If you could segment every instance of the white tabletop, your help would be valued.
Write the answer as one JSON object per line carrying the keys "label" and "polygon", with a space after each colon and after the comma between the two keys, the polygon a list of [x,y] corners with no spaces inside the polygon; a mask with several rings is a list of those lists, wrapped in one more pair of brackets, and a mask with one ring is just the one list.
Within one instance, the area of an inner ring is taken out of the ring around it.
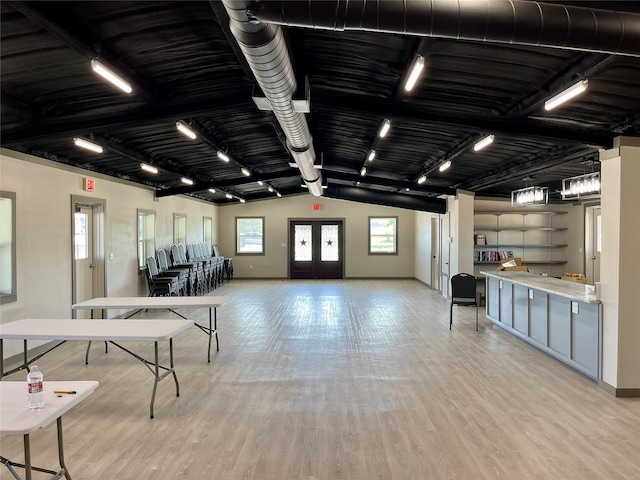
{"label": "white tabletop", "polygon": [[[45,396],[45,408],[37,410],[29,410],[28,403],[27,385],[26,380],[22,382],[16,381],[0,381],[0,437],[15,434],[24,435],[45,427],[90,395],[100,384],[96,381],[43,381]],[[52,391],[59,390],[73,390],[77,394],[63,394],[59,396]]]}
{"label": "white tabletop", "polygon": [[203,307],[210,308],[221,307],[227,300],[228,296],[169,296],[167,297],[101,297],[95,298],[72,305],[72,309],[97,309],[140,308],[194,308]]}
{"label": "white tabletop", "polygon": [[130,320],[110,319],[103,320],[97,319],[84,320],[80,319],[24,319],[2,324],[0,324],[0,339],[52,340],[89,340],[138,341],[142,340],[153,341],[167,340],[193,326],[193,320],[175,319],[144,319],[132,321]]}

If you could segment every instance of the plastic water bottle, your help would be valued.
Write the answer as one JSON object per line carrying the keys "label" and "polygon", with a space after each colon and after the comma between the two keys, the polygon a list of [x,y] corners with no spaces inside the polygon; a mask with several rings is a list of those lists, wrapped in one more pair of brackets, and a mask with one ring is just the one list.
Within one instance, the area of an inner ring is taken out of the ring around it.
{"label": "plastic water bottle", "polygon": [[27,376],[28,392],[28,405],[31,410],[44,408],[45,404],[44,399],[43,378],[43,374],[39,369],[37,365],[32,365]]}

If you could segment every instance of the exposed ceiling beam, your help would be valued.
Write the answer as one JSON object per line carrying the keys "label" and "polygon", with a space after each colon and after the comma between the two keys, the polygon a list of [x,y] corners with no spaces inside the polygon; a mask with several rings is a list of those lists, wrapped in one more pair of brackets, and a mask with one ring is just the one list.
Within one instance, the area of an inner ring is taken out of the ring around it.
{"label": "exposed ceiling beam", "polygon": [[521,179],[526,176],[550,169],[564,164],[573,162],[588,155],[594,153],[588,149],[572,148],[564,148],[558,147],[552,150],[536,154],[527,159],[519,159],[490,172],[486,175],[474,179],[474,180],[460,184],[458,187],[464,189],[468,189],[476,192],[492,188],[503,183],[511,181],[515,179]]}
{"label": "exposed ceiling beam", "polygon": [[184,194],[189,194],[210,189],[227,189],[231,187],[244,185],[261,181],[266,182],[289,177],[300,176],[298,169],[288,169],[283,171],[278,171],[266,174],[254,175],[250,177],[244,177],[225,181],[207,182],[197,183],[192,186],[164,189],[156,191],[156,197],[163,197]]}
{"label": "exposed ceiling beam", "polygon": [[163,123],[174,122],[186,117],[196,117],[206,115],[223,108],[247,103],[250,93],[250,88],[247,92],[219,97],[208,96],[197,98],[191,97],[187,98],[181,97],[159,102],[146,106],[113,114],[93,114],[51,118],[33,122],[27,127],[10,130],[2,132],[2,145],[8,145],[17,144],[25,141],[46,138],[52,136],[70,136],[112,129],[120,130]]}
{"label": "exposed ceiling beam", "polygon": [[85,57],[89,60],[98,57],[126,77],[127,81],[133,85],[135,94],[142,96],[150,100],[156,100],[162,97],[151,84],[140,77],[134,70],[120,60],[120,55],[112,51],[89,33],[86,29],[81,28],[82,23],[77,19],[71,17],[68,11],[55,5],[50,6],[55,10],[44,12],[49,7],[46,2],[40,3],[41,9],[36,2],[11,1],[10,5],[29,19],[63,42],[77,53]]}
{"label": "exposed ceiling beam", "polygon": [[515,121],[511,118],[493,118],[485,116],[473,116],[453,115],[430,111],[415,105],[407,103],[398,106],[397,102],[364,95],[348,94],[323,87],[312,87],[313,105],[321,104],[326,108],[340,111],[351,110],[360,115],[372,115],[401,121],[416,122],[462,128],[471,128],[480,133],[485,132],[490,133],[540,138],[550,142],[576,143],[598,147],[611,148],[614,136],[612,133],[589,129],[566,128],[550,121],[546,122],[542,120],[523,120]]}
{"label": "exposed ceiling beam", "polygon": [[38,113],[30,106],[30,105],[7,94],[2,91],[0,99],[3,110],[9,110],[15,114],[22,117],[31,118]]}
{"label": "exposed ceiling beam", "polygon": [[322,169],[329,182],[333,179],[348,182],[358,182],[374,185],[397,189],[404,189],[407,187],[414,191],[429,194],[441,195],[442,194],[450,195],[455,194],[455,189],[447,187],[432,186],[427,184],[419,185],[411,181],[399,181],[380,177],[376,177],[369,175],[363,177],[357,174],[353,174],[334,170]]}

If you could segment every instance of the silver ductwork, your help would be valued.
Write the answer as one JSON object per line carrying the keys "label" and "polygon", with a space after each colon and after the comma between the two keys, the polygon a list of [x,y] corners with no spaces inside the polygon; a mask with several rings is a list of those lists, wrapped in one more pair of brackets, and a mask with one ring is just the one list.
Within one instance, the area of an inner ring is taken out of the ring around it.
{"label": "silver ductwork", "polygon": [[322,177],[319,170],[314,167],[316,157],[309,128],[304,114],[297,112],[294,108],[292,100],[297,87],[292,64],[281,27],[261,22],[250,22],[246,12],[249,0],[223,0],[223,4],[230,18],[230,29],[237,41],[251,69],[286,137],[288,148],[301,173],[310,193],[315,196],[323,196]]}
{"label": "silver ductwork", "polygon": [[640,56],[640,14],[569,6],[524,0],[369,0],[269,1],[251,3],[249,10],[250,20],[275,24],[334,30],[353,30],[383,32],[422,36],[548,47],[623,55]]}

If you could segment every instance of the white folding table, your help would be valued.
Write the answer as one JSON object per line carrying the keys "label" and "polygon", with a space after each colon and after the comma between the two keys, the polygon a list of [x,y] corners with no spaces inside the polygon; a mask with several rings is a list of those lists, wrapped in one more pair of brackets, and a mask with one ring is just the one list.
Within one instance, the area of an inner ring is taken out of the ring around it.
{"label": "white folding table", "polygon": [[[176,388],[176,396],[179,396],[179,385],[174,367],[173,346],[173,337],[192,327],[194,321],[183,319],[168,319],[138,320],[134,321],[110,319],[24,319],[0,325],[0,379],[4,376],[23,369],[27,369],[30,364],[59,345],[55,345],[45,352],[28,360],[27,341],[32,340],[59,340],[66,341],[70,340],[101,341],[109,342],[132,356],[143,363],[154,376],[154,381],[150,405],[150,418],[154,418],[154,403],[158,382],[169,375],[173,375]],[[3,343],[4,339],[24,340],[23,364],[8,372],[4,373]],[[147,360],[119,344],[120,341],[150,341],[154,342],[155,361]],[[163,366],[159,364],[158,343],[167,339],[169,344],[170,367]],[[165,371],[161,375],[160,370]]]}
{"label": "white folding table", "polygon": [[[91,317],[93,318],[94,310],[125,309],[129,310],[133,309],[137,311],[126,318],[129,318],[138,311],[142,309],[168,309],[180,317],[185,318],[184,316],[174,311],[175,308],[209,308],[209,323],[208,327],[195,322],[195,326],[208,335],[209,339],[208,344],[208,362],[210,362],[211,338],[215,335],[216,343],[216,351],[219,351],[219,343],[217,331],[217,307],[221,307],[227,300],[228,296],[169,296],[167,297],[101,297],[95,298],[72,305],[72,309],[79,310],[91,310]],[[89,344],[87,351],[87,361],[90,346]]]}
{"label": "white folding table", "polygon": [[[20,479],[14,467],[24,468],[26,480],[32,480],[32,470],[51,474],[53,479],[58,479],[64,475],[67,479],[71,480],[64,459],[62,424],[62,415],[89,396],[99,385],[97,381],[45,381],[43,386],[45,395],[45,408],[38,410],[30,410],[27,403],[28,399],[26,382],[0,382],[0,438],[10,435],[23,435],[24,443],[24,464],[14,462],[0,455],[0,463],[6,466],[11,473],[16,479]],[[49,425],[55,420],[57,425],[58,456],[60,468],[56,471],[39,467],[33,467],[31,462],[30,434]],[[55,394],[54,390],[74,391],[74,394]]]}

